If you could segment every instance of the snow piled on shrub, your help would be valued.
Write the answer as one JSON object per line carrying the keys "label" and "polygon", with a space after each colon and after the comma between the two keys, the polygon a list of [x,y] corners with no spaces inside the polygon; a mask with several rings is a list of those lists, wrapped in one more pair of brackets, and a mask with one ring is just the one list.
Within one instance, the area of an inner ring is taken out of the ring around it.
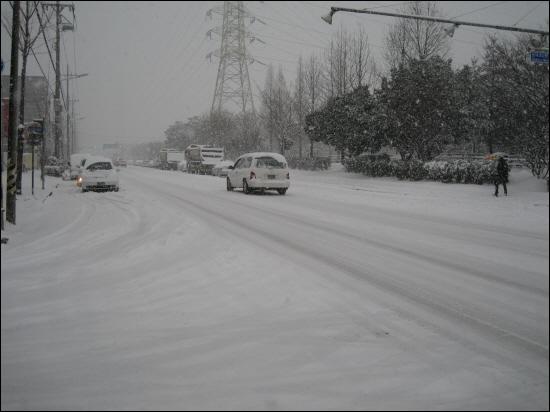
{"label": "snow piled on shrub", "polygon": [[349,159],[345,159],[343,163],[347,172],[361,173],[368,176],[375,177],[395,177],[401,180],[426,180],[437,181],[445,183],[454,183],[477,184],[492,183],[494,179],[494,162],[489,160],[473,160],[435,161],[423,162],[419,160],[412,160],[408,161],[398,160],[390,160],[386,157],[378,157],[371,155]]}

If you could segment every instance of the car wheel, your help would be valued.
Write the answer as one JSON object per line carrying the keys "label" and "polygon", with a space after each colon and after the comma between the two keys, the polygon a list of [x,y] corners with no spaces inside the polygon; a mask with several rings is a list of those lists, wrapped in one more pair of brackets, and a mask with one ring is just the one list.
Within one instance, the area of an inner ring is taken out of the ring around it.
{"label": "car wheel", "polygon": [[119,186],[115,187],[114,191],[117,192],[119,191],[119,187],[117,187]]}
{"label": "car wheel", "polygon": [[83,193],[89,191],[83,187],[81,189]]}
{"label": "car wheel", "polygon": [[248,194],[250,193],[250,189],[246,181],[246,179],[243,179],[243,193]]}
{"label": "car wheel", "polygon": [[278,193],[281,195],[285,195],[287,190],[287,188],[280,188],[282,189],[277,189]]}
{"label": "car wheel", "polygon": [[227,191],[233,191],[233,186],[232,188],[231,182],[228,176],[226,180],[227,184]]}

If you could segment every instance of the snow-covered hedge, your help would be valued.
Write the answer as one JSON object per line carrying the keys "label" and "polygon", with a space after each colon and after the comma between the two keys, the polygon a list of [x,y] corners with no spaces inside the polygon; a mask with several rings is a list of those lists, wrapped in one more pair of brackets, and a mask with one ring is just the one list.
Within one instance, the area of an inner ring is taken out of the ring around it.
{"label": "snow-covered hedge", "polygon": [[370,156],[364,156],[356,158],[347,159],[343,162],[347,172],[363,173],[368,176],[375,177],[395,177],[401,180],[427,180],[438,181],[446,183],[458,183],[475,184],[492,183],[494,179],[494,165],[493,161],[485,160],[479,160],[469,161],[465,160],[445,161],[433,161],[424,163],[418,160],[407,161],[397,160],[389,160],[389,158],[378,158]]}
{"label": "snow-covered hedge", "polygon": [[288,159],[288,163],[290,168],[294,169],[311,170],[326,170],[330,168],[331,162],[329,157],[320,157],[318,158],[292,159]]}

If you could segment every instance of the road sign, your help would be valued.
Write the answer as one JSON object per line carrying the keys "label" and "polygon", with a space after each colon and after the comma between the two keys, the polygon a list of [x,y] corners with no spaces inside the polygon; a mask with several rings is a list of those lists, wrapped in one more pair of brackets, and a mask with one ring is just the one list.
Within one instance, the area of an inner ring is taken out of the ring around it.
{"label": "road sign", "polygon": [[26,125],[27,127],[28,134],[33,135],[43,135],[43,127],[42,123],[37,121],[34,121],[29,124]]}
{"label": "road sign", "polygon": [[39,121],[33,121],[33,122],[27,125],[27,131],[29,138],[29,143],[32,145],[40,145],[43,137],[43,126],[41,122]]}
{"label": "road sign", "polygon": [[529,52],[529,58],[531,63],[538,64],[549,64],[548,51],[548,49],[539,49],[537,50],[533,50]]}
{"label": "road sign", "polygon": [[29,127],[29,132],[30,134],[41,135],[43,134],[43,130],[42,126],[33,126]]}

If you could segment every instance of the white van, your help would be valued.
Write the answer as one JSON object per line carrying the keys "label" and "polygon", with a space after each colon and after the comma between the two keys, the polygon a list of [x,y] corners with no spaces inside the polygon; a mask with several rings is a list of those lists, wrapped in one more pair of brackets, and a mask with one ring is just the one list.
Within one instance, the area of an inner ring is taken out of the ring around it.
{"label": "white van", "polygon": [[276,190],[279,194],[284,195],[290,186],[290,178],[288,166],[286,159],[281,154],[268,152],[256,152],[242,155],[236,161],[234,166],[230,166],[226,181],[228,191],[232,191],[235,188],[242,188],[245,195],[254,191]]}

